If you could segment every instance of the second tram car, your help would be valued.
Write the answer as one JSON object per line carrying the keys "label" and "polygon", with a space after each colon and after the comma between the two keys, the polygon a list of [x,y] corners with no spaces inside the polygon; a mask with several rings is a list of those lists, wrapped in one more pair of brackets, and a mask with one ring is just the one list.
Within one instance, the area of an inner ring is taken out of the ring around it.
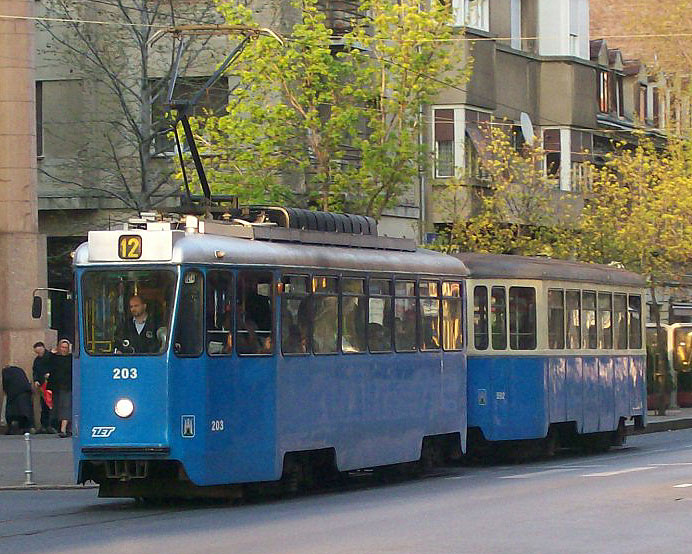
{"label": "second tram car", "polygon": [[468,381],[467,398],[469,441],[476,444],[523,440],[542,440],[548,454],[558,445],[578,443],[586,447],[605,448],[624,440],[625,420],[633,419],[637,427],[645,426],[646,394],[644,330],[642,311],[645,281],[636,274],[608,266],[529,257],[464,253],[454,255],[467,266],[471,275],[467,281]]}

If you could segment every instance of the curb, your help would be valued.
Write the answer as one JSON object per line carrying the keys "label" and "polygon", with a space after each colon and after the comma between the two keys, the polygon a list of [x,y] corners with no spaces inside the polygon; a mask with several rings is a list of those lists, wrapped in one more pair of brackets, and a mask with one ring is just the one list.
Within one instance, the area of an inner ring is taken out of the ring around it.
{"label": "curb", "polygon": [[628,428],[627,435],[634,435],[680,430],[692,428],[692,418],[683,418],[679,419],[673,419],[665,421],[649,422],[645,428],[641,429],[635,429],[632,427]]}
{"label": "curb", "polygon": [[4,486],[0,486],[0,492],[7,491],[24,491],[47,490],[74,490],[97,489],[99,485],[52,485],[22,485]]}

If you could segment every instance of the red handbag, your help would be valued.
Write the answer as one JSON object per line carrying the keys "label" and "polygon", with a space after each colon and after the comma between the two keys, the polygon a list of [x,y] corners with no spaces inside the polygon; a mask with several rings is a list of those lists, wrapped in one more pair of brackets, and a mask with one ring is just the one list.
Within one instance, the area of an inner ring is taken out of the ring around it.
{"label": "red handbag", "polygon": [[44,382],[40,387],[45,402],[49,409],[53,409],[53,394],[51,389],[47,389],[47,383]]}

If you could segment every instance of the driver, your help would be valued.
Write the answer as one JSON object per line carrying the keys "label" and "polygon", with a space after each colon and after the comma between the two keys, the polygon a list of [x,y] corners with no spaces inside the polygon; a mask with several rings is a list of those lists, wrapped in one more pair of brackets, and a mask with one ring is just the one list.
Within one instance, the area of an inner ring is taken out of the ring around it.
{"label": "driver", "polygon": [[116,353],[151,353],[158,352],[161,345],[160,340],[157,335],[157,325],[152,317],[147,313],[147,305],[140,296],[134,295],[129,300],[129,309],[132,317],[127,319],[121,324],[116,332]]}

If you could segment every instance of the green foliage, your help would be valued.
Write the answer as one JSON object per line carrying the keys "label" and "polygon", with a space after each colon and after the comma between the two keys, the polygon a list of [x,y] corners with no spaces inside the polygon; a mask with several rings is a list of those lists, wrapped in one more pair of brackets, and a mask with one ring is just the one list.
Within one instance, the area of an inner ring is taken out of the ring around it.
{"label": "green foliage", "polygon": [[[302,16],[282,45],[272,38],[260,37],[249,46],[229,76],[236,84],[225,116],[195,122],[203,153],[210,157],[209,179],[214,191],[238,194],[241,201],[280,201],[297,191],[305,204],[323,209],[353,211],[378,217],[384,209],[395,204],[406,187],[411,185],[425,162],[424,147],[419,143],[420,107],[445,86],[460,85],[469,73],[458,68],[461,57],[459,42],[439,43],[453,36],[450,8],[437,3],[427,11],[414,1],[370,0],[360,4],[360,16],[351,31],[341,38],[341,47],[335,48],[331,30],[325,24],[325,15],[317,8],[317,0],[306,0],[295,3]],[[228,24],[256,25],[248,9],[226,1],[218,5]]]}
{"label": "green foliage", "polygon": [[651,142],[643,139],[635,149],[620,145],[616,151],[608,155],[605,166],[595,171],[591,191],[587,196],[581,218],[582,240],[579,257],[585,260],[606,263],[616,260],[629,269],[646,276],[652,285],[661,284],[664,280],[677,278],[692,258],[692,242],[689,238],[692,232],[692,162],[690,143],[671,139],[662,151],[657,150]]}

